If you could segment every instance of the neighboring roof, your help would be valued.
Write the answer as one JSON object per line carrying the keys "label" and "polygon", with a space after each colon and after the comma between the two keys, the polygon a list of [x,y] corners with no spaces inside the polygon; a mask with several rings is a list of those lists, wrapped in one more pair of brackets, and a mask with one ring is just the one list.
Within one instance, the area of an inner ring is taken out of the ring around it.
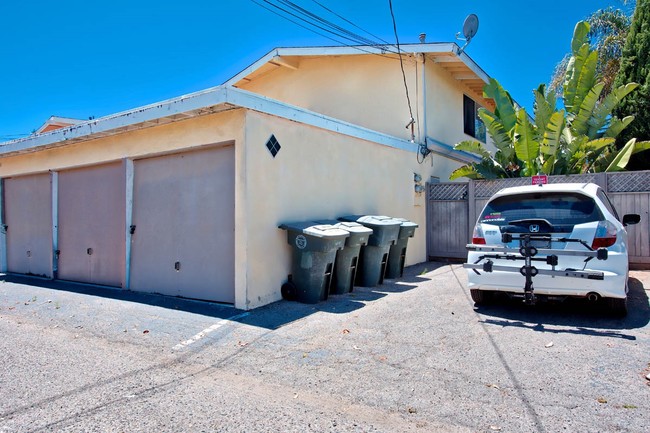
{"label": "neighboring roof", "polygon": [[50,118],[40,127],[35,131],[35,134],[39,134],[51,131],[69,126],[78,124],[84,122],[84,120],[78,119],[55,116],[50,116]]}
{"label": "neighboring roof", "polygon": [[[277,68],[286,67],[297,70],[299,58],[325,56],[366,55],[369,54],[373,55],[396,56],[396,54],[380,47],[368,46],[337,46],[329,47],[276,48],[254,63],[224,83],[237,87]],[[477,94],[482,95],[484,85],[489,82],[489,76],[455,43],[427,43],[399,45],[403,55],[416,54],[423,54],[429,60],[437,64]]]}

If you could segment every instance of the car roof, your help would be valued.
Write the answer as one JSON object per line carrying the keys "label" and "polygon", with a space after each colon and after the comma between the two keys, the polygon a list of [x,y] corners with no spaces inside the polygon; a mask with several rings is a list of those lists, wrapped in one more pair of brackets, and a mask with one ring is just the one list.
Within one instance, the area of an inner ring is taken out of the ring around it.
{"label": "car roof", "polygon": [[529,194],[541,192],[558,192],[579,193],[593,197],[595,197],[599,186],[593,183],[555,183],[551,184],[530,185],[504,188],[498,191],[493,197],[521,194]]}

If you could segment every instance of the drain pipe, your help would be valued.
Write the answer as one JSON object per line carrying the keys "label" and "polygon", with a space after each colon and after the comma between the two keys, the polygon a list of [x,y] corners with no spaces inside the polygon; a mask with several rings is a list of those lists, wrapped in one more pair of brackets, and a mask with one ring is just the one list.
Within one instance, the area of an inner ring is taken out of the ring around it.
{"label": "drain pipe", "polygon": [[419,55],[421,63],[421,82],[422,120],[420,121],[422,134],[420,141],[418,152],[422,155],[423,159],[430,153],[427,144],[428,131],[427,128],[428,121],[427,112],[427,91],[426,68],[426,58],[425,53],[420,53]]}

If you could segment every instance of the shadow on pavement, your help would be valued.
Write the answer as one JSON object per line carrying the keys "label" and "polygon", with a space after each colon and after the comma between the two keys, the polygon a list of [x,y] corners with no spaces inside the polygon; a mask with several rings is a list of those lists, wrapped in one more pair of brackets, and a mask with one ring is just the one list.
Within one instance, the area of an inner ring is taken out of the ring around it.
{"label": "shadow on pavement", "polygon": [[[602,302],[591,303],[583,299],[568,299],[563,302],[545,302],[532,306],[525,306],[521,300],[511,300],[504,296],[498,297],[492,303],[476,307],[479,314],[483,316],[490,316],[483,321],[489,325],[522,327],[540,332],[563,333],[569,333],[630,339],[636,339],[616,331],[642,328],[650,322],[650,307],[647,293],[642,282],[635,278],[629,278],[628,305],[628,316],[621,318],[614,317]],[[566,326],[570,329],[547,328],[547,326]]]}
{"label": "shadow on pavement", "polygon": [[341,295],[330,295],[327,300],[316,304],[304,304],[283,300],[248,311],[236,309],[231,305],[156,294],[131,291],[113,287],[101,286],[57,280],[51,280],[12,274],[0,275],[0,281],[85,295],[136,303],[234,321],[268,329],[275,329],[318,312],[337,314],[345,314],[362,308],[368,303],[376,301],[392,293],[399,293],[416,288],[418,284],[431,278],[423,275],[445,264],[428,262],[405,268],[403,277],[392,280],[385,279],[384,283],[372,288],[362,287],[355,287],[352,292]]}

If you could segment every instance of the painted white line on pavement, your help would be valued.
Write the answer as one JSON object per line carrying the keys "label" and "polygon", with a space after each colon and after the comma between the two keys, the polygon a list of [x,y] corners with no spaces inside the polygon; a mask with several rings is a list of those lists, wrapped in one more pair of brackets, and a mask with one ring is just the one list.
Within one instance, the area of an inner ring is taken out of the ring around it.
{"label": "painted white line on pavement", "polygon": [[180,343],[173,347],[172,350],[179,350],[192,344],[206,336],[208,334],[218,329],[229,322],[240,319],[249,315],[249,311],[241,314],[237,315],[224,319],[213,325],[203,330],[191,338]]}

